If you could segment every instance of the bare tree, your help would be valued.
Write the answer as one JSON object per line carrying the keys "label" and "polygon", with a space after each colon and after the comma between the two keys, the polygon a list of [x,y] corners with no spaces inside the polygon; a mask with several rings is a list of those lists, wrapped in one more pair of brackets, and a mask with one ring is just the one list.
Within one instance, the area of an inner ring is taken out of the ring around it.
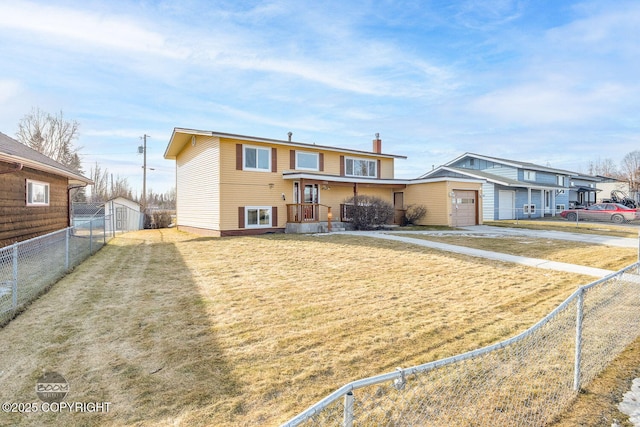
{"label": "bare tree", "polygon": [[94,184],[92,188],[91,195],[91,202],[102,202],[108,200],[109,184],[109,177],[107,169],[103,170],[96,161],[95,166],[91,167],[90,172],[90,177]]}
{"label": "bare tree", "polygon": [[624,177],[628,182],[631,190],[636,192],[640,186],[640,150],[636,150],[629,153],[624,157],[621,163],[621,172]]}
{"label": "bare tree", "polygon": [[598,175],[610,177],[617,177],[619,174],[618,170],[614,162],[611,158],[607,158],[603,159],[598,158],[595,162],[590,160],[588,167],[588,174],[593,175]]}
{"label": "bare tree", "polygon": [[31,113],[24,116],[20,121],[18,125],[17,139],[24,144],[79,173],[82,173],[80,159],[78,154],[79,148],[74,147],[74,141],[77,137],[79,125],[77,121],[69,121],[65,119],[62,111],[58,114],[54,115],[44,112],[38,108],[34,108]]}
{"label": "bare tree", "polygon": [[[34,108],[31,113],[24,116],[18,124],[17,140],[78,173],[83,174],[80,157],[78,153],[79,149],[75,147],[73,142],[77,137],[79,125],[77,121],[66,121],[61,110],[59,115],[52,115],[44,112],[38,108]],[[71,197],[73,201],[85,201],[84,187],[71,190]]]}

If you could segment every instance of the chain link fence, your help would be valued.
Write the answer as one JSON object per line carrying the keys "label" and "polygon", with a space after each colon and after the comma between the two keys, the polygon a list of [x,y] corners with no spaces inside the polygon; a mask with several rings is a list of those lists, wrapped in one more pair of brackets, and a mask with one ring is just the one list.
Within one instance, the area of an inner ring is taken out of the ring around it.
{"label": "chain link fence", "polygon": [[640,334],[640,262],[579,289],[545,318],[523,333],[500,343],[453,357],[349,383],[287,422],[282,426],[476,426],[480,425],[503,426],[542,426],[551,422],[567,408],[582,387],[595,377]]}
{"label": "chain link fence", "polygon": [[[109,225],[115,223],[115,219],[110,215],[80,219],[75,218],[71,227],[1,248],[0,249],[0,325],[7,323],[29,303],[38,297],[63,276],[101,248],[116,234],[140,228],[134,223],[134,228],[124,226],[117,230]],[[138,212],[129,212],[130,216],[141,214]]]}

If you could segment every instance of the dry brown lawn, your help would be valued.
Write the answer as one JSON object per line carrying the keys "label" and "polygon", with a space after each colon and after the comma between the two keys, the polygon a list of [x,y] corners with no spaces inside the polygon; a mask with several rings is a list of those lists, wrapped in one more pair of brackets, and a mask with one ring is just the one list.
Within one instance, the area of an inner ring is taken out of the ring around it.
{"label": "dry brown lawn", "polygon": [[111,410],[106,414],[0,414],[0,424],[23,425],[190,425],[278,425],[349,381],[446,357],[502,340],[531,326],[591,278],[446,253],[402,243],[347,235],[313,236],[291,235],[227,238],[202,238],[173,230],[150,230],[126,234],[117,238],[67,276],[1,331],[0,375],[2,401],[25,402],[37,401],[33,386],[43,371],[55,370],[65,377],[72,388],[65,400],[76,402],[111,401]]}
{"label": "dry brown lawn", "polygon": [[509,254],[549,260],[617,271],[637,261],[638,255],[638,248],[624,248],[553,239],[534,238],[527,236],[506,236],[498,238],[484,237],[468,234],[463,235],[442,233],[434,234],[404,234],[402,236],[422,239],[444,243]]}

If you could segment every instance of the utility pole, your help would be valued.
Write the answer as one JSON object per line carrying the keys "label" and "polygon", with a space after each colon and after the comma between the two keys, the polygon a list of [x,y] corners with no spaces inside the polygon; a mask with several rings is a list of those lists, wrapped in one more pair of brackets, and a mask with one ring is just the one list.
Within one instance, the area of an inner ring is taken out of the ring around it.
{"label": "utility pole", "polygon": [[143,139],[143,146],[139,148],[139,152],[142,151],[143,155],[143,187],[142,192],[141,203],[143,210],[146,208],[146,173],[147,169],[146,162],[146,151],[147,153],[146,146],[147,139],[149,136],[145,134],[140,138]]}

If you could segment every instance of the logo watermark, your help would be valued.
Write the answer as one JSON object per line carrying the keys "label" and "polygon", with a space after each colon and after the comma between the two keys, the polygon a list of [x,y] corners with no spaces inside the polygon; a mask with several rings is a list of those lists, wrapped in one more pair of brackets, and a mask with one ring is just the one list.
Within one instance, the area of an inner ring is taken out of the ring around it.
{"label": "logo watermark", "polygon": [[47,372],[41,377],[40,377],[36,383],[35,389],[38,397],[41,401],[48,403],[59,403],[66,397],[69,391],[69,385],[65,378],[60,374],[56,372]]}
{"label": "logo watermark", "polygon": [[70,386],[64,377],[60,374],[56,372],[46,372],[43,376],[38,379],[35,386],[36,393],[41,402],[2,402],[1,407],[2,412],[7,413],[30,413],[43,412],[66,413],[109,413],[111,402],[65,402],[63,401],[70,391]]}

